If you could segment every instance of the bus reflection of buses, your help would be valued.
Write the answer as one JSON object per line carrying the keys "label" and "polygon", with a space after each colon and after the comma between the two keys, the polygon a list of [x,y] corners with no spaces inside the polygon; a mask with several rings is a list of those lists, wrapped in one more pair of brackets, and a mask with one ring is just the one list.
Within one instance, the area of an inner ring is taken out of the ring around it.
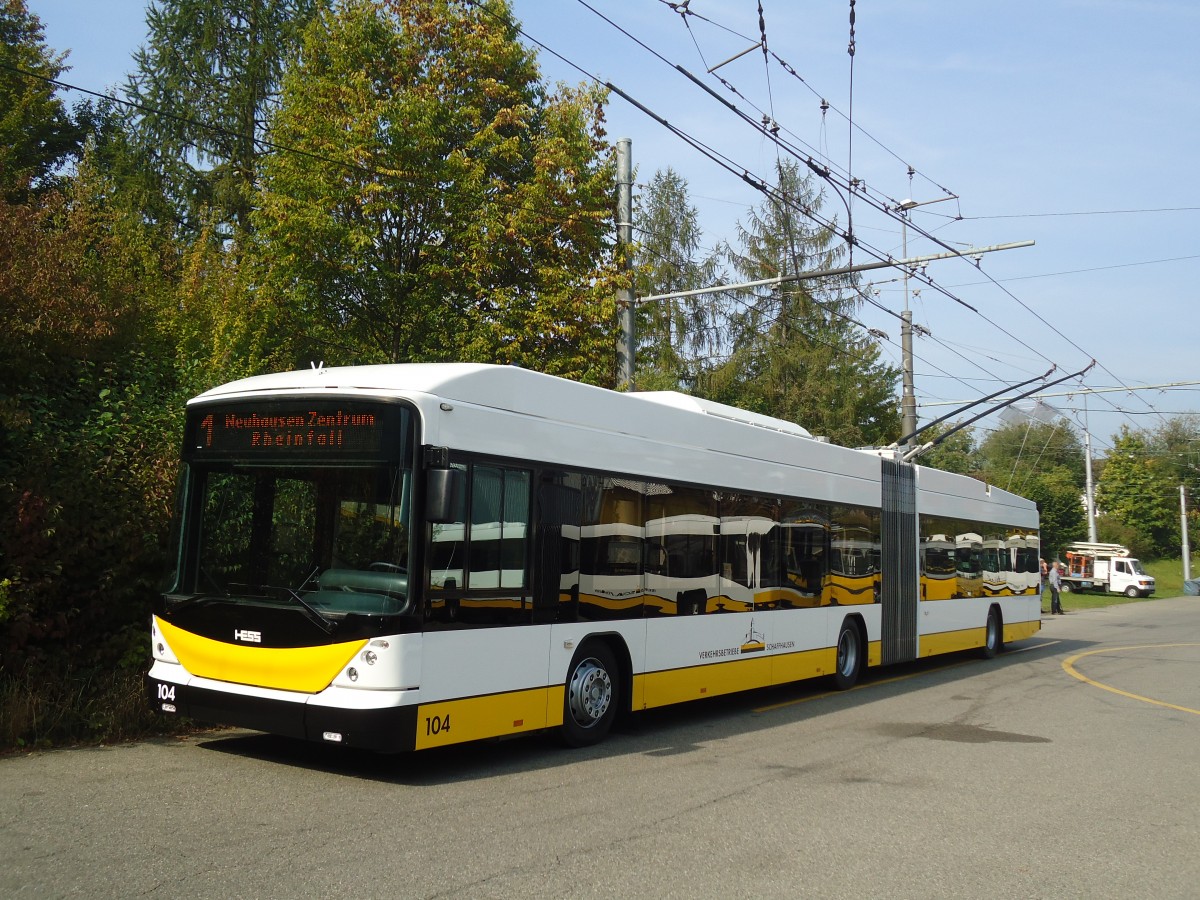
{"label": "bus reflection of buses", "polygon": [[829,570],[831,601],[840,605],[873,603],[878,582],[879,544],[871,538],[867,529],[858,527],[840,528],[835,526],[831,536],[830,564]]}
{"label": "bus reflection of buses", "polygon": [[682,514],[654,519],[646,523],[645,537],[646,574],[645,578],[646,602],[661,612],[675,611],[682,615],[700,614],[708,611],[710,599],[719,597],[720,589],[718,582],[716,556],[719,518],[702,514]]}
{"label": "bus reflection of buses", "polygon": [[983,595],[994,597],[1007,595],[1009,591],[1009,574],[1011,570],[1011,562],[1006,541],[995,538],[983,540],[982,560]]}
{"label": "bus reflection of buses", "polygon": [[579,601],[582,607],[591,608],[596,618],[618,617],[631,610],[641,608],[644,599],[642,570],[643,538],[644,529],[637,525],[617,522],[597,525],[587,525],[580,528],[580,568]]}
{"label": "bus reflection of buses", "polygon": [[1040,558],[1040,538],[1035,534],[1021,535],[1022,544],[1020,548],[1018,562],[1021,571],[1024,575],[1024,592],[1040,595],[1041,589]]}
{"label": "bus reflection of buses", "polygon": [[958,588],[956,558],[956,546],[943,534],[936,534],[922,541],[921,550],[921,577],[922,599],[929,600],[945,600],[958,596]]}
{"label": "bus reflection of buses", "polygon": [[978,597],[983,595],[983,547],[981,535],[972,533],[957,535],[955,541],[958,597]]}
{"label": "bus reflection of buses", "polygon": [[1012,595],[1021,595],[1030,589],[1029,578],[1029,552],[1026,540],[1023,535],[1012,535],[1006,541],[1008,552],[1009,569],[1006,573],[1006,580],[1008,592]]}
{"label": "bus reflection of buses", "polygon": [[773,520],[759,516],[726,516],[720,521],[721,543],[721,559],[720,582],[722,608],[731,611],[752,611],[759,605],[770,605],[779,593],[770,589],[778,586],[772,570],[776,559],[769,552],[768,534],[774,539],[776,524]]}

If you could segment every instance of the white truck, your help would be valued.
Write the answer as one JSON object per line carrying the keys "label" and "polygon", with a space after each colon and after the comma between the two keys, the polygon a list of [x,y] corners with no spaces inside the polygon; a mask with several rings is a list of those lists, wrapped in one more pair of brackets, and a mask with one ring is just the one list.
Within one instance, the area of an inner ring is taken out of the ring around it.
{"label": "white truck", "polygon": [[1093,590],[1124,594],[1130,598],[1151,596],[1155,589],[1155,578],[1146,573],[1138,559],[1131,556],[1128,549],[1119,544],[1078,542],[1069,545],[1065,551],[1066,564],[1061,577],[1061,590],[1065,593]]}

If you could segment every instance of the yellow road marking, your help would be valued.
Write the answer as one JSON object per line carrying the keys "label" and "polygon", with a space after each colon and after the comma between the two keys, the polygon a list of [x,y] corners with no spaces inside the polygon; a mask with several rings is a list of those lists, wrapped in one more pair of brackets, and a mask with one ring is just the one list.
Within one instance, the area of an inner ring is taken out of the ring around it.
{"label": "yellow road marking", "polygon": [[1087,656],[1135,650],[1186,647],[1196,647],[1200,645],[1196,643],[1136,645],[1123,647],[1097,649],[1077,654],[1063,661],[1062,666],[1069,674],[1085,683],[1119,695],[1177,711],[1200,715],[1200,710],[1184,707],[1125,691],[1090,678],[1082,674],[1074,667],[1074,663]]}

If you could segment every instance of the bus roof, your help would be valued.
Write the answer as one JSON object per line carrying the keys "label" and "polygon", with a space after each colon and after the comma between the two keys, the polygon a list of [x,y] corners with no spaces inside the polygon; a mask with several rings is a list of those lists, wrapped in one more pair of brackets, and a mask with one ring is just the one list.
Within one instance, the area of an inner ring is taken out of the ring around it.
{"label": "bus roof", "polygon": [[[698,414],[747,424],[810,439],[811,433],[795,423],[672,391],[636,392],[625,394],[518,367],[473,363],[412,363],[402,364],[320,368],[255,376],[216,387],[198,396],[195,401],[206,401],[237,394],[346,389],[368,391],[422,392],[448,400],[466,402],[532,415],[545,416],[553,409],[556,417],[570,418],[569,411],[585,409],[589,398],[621,396]],[[571,397],[567,407],[554,402]]]}

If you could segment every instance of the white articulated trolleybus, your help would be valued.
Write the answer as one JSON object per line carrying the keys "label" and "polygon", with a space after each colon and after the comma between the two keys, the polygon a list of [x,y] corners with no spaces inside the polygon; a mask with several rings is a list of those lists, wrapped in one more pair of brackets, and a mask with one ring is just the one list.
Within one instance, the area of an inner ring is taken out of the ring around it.
{"label": "white articulated trolleybus", "polygon": [[901,463],[892,452],[845,449],[817,440],[795,425],[674,393],[622,394],[516,368],[467,364],[413,364],[309,370],[251,378],[211,390],[188,403],[175,575],[153,614],[149,699],[160,712],[376,750],[411,750],[554,728],[573,746],[603,739],[618,714],[825,675],[849,688],[863,668],[978,647],[986,656],[1040,629],[1037,588],[997,579],[980,589],[994,548],[1035,537],[1039,520],[1033,503],[969,478]]}

